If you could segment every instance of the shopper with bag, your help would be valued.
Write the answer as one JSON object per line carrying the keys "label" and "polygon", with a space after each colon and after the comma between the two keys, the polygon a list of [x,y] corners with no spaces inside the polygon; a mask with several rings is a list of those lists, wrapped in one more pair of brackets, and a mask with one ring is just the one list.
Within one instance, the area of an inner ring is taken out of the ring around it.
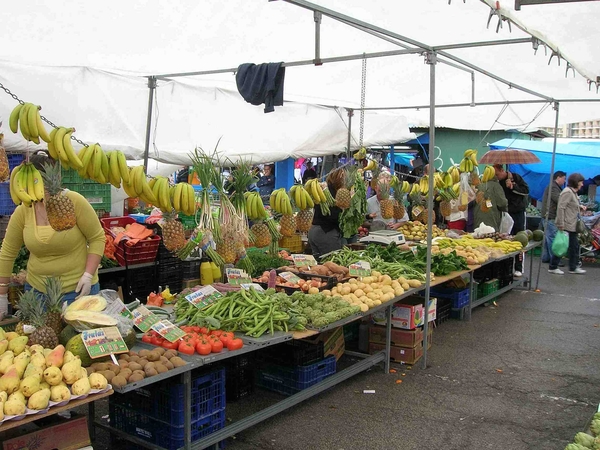
{"label": "shopper with bag", "polygon": [[[551,255],[552,244],[556,235],[557,230],[555,222],[557,211],[557,207],[559,196],[563,189],[564,184],[566,180],[566,173],[562,171],[556,171],[553,175],[553,181],[545,190],[543,195],[541,212],[542,216],[542,222],[544,230],[544,238],[542,254],[542,263],[549,263],[551,259]],[[546,215],[548,215],[547,220]]]}
{"label": "shopper with bag", "polygon": [[[556,226],[560,232],[566,232],[568,235],[568,241],[569,273],[576,274],[585,274],[586,271],[578,267],[579,257],[578,224],[580,221],[580,211],[586,208],[580,204],[577,192],[583,185],[584,177],[579,173],[573,173],[568,177],[567,186],[560,194],[557,206],[556,222]],[[559,258],[553,254],[551,260],[549,270],[550,273],[562,275],[564,272],[558,268]]]}
{"label": "shopper with bag", "polygon": [[479,227],[481,223],[492,227],[499,232],[501,225],[502,217],[502,213],[507,211],[508,202],[503,190],[496,177],[488,181],[480,183],[477,187],[478,193],[483,193],[482,201],[477,201],[474,207],[474,228]]}

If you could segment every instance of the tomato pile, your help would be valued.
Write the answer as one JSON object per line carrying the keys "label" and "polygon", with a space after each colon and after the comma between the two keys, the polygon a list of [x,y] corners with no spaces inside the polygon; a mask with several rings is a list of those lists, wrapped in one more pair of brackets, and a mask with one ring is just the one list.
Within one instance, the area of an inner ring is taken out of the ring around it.
{"label": "tomato pile", "polygon": [[188,355],[192,355],[196,353],[200,355],[208,355],[212,353],[218,353],[225,349],[232,351],[237,350],[243,347],[243,340],[235,337],[233,333],[220,330],[209,330],[205,327],[191,326],[184,326],[180,328],[188,334],[178,341],[172,343],[165,339],[155,331],[151,330],[144,334],[141,341],[169,349],[173,349]]}

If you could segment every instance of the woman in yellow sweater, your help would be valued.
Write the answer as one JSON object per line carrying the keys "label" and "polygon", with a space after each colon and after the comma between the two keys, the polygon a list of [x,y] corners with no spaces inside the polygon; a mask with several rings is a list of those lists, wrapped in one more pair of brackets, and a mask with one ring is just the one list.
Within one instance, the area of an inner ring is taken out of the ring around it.
{"label": "woman in yellow sweater", "polygon": [[[76,225],[68,230],[57,232],[50,225],[47,218],[44,202],[37,202],[31,207],[21,205],[16,208],[10,219],[0,253],[0,318],[7,312],[7,293],[14,260],[24,243],[30,253],[27,269],[26,290],[33,288],[44,293],[45,279],[50,276],[59,277],[62,283],[66,301],[70,303],[80,296],[97,293],[99,290],[97,270],[104,251],[105,235],[99,220],[94,210],[87,200],[77,192],[67,191],[67,196],[73,201],[76,217]],[[47,156],[34,155],[29,159],[39,170],[43,170],[42,164],[52,162]]]}

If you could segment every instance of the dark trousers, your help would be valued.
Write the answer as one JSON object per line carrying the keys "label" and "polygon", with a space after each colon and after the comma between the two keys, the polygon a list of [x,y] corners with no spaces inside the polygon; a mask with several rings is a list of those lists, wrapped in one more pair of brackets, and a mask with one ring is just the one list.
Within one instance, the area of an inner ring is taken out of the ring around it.
{"label": "dark trousers", "polygon": [[572,271],[576,270],[579,262],[580,251],[580,247],[578,237],[578,233],[574,232],[568,231],[569,239],[569,246],[568,250],[569,262],[569,270]]}
{"label": "dark trousers", "polygon": [[[526,218],[525,211],[521,211],[523,212],[509,213],[511,217],[515,221],[511,232],[512,235],[516,235],[520,231],[525,231]],[[522,262],[523,258],[523,254],[520,254],[515,257],[515,266],[514,270],[521,272],[523,271],[523,266]]]}

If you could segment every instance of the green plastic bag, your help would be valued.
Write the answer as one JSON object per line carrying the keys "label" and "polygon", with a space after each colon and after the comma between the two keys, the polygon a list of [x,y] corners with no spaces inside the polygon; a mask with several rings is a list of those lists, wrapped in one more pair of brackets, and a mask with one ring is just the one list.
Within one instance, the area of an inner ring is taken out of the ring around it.
{"label": "green plastic bag", "polygon": [[563,231],[558,231],[553,241],[551,250],[553,254],[557,257],[562,257],[566,255],[568,250],[569,244],[569,237],[567,233]]}

